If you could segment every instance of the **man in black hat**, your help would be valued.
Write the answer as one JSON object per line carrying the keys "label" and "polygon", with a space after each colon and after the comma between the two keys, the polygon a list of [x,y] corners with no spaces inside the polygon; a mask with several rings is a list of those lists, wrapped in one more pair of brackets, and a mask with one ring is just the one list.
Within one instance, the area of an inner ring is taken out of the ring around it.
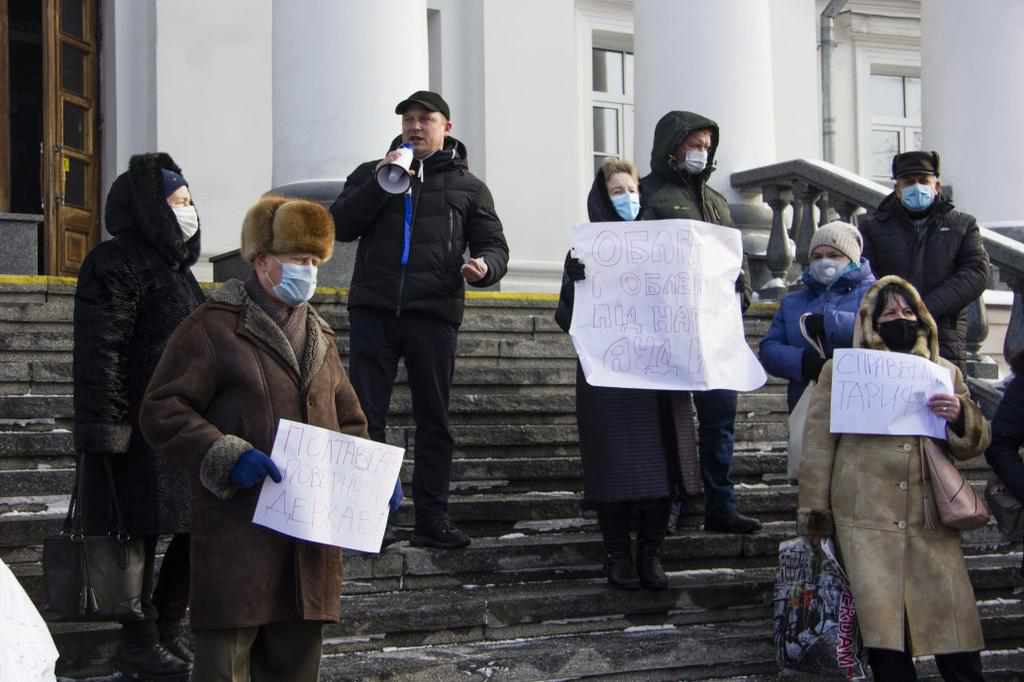
{"label": "man in black hat", "polygon": [[892,175],[896,182],[894,192],[886,197],[872,216],[860,221],[859,227],[864,241],[863,256],[867,258],[877,276],[898,275],[912,283],[922,295],[926,305],[938,324],[941,356],[964,369],[966,358],[966,307],[983,293],[989,276],[989,262],[974,216],[954,210],[952,202],[941,194],[940,161],[938,152],[912,151],[896,155],[892,162]]}
{"label": "man in black hat", "polygon": [[[458,329],[463,317],[465,283],[482,288],[498,282],[507,271],[508,247],[488,187],[468,171],[466,147],[450,135],[452,124],[448,105],[438,93],[418,90],[396,106],[395,113],[401,116],[401,134],[392,141],[388,154],[381,160],[364,163],[348,175],[344,189],[331,208],[339,241],[359,241],[349,295],[350,335],[350,376],[367,418],[370,438],[384,442],[387,413],[399,358],[404,358],[416,426],[414,452],[413,496],[416,513],[413,545],[449,548],[468,546],[469,538],[448,519],[448,498],[453,439],[449,428],[448,409]],[[376,172],[382,165],[399,159],[404,144],[413,150],[410,187],[402,194],[390,194],[377,183]]]}

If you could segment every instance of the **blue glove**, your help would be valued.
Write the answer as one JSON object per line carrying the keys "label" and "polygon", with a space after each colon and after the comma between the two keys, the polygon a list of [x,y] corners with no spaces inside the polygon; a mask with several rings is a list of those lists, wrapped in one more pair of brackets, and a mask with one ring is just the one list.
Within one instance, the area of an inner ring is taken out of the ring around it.
{"label": "blue glove", "polygon": [[399,476],[396,480],[394,489],[388,503],[391,513],[394,513],[398,511],[401,503],[404,498],[404,494]]}
{"label": "blue glove", "polygon": [[243,452],[232,469],[230,476],[232,482],[240,488],[251,488],[259,484],[269,475],[275,483],[281,482],[282,476],[276,464],[265,453],[253,448]]}

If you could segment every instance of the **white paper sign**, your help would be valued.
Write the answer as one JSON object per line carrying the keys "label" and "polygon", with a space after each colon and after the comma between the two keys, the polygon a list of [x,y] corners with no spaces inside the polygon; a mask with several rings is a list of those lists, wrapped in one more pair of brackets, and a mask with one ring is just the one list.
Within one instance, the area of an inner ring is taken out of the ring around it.
{"label": "white paper sign", "polygon": [[745,340],[740,301],[734,285],[742,266],[742,244],[740,231],[689,219],[577,225],[574,231],[574,253],[586,266],[586,278],[576,284],[572,323],[570,333],[588,383],[597,386],[677,390],[727,389],[749,391],[761,387],[768,378]]}
{"label": "white paper sign", "polygon": [[279,424],[271,457],[282,473],[281,484],[265,478],[252,522],[300,539],[372,553],[380,551],[389,509],[388,503],[403,460],[404,449],[314,426],[282,419]]}
{"label": "white paper sign", "polygon": [[897,353],[863,349],[836,349],[833,357],[830,432],[884,435],[917,435],[946,440],[946,421],[932,412],[926,402],[935,394],[954,394],[951,370],[924,358],[906,353]]}

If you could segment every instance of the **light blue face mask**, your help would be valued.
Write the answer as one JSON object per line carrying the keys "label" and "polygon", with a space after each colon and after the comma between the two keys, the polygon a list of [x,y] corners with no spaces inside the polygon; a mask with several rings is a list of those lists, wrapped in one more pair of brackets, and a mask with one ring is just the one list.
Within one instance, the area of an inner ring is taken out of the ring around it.
{"label": "light blue face mask", "polygon": [[313,265],[300,265],[278,261],[282,269],[280,284],[274,285],[273,292],[280,300],[292,306],[297,306],[310,300],[315,292],[318,268]]}
{"label": "light blue face mask", "polygon": [[915,183],[902,189],[900,195],[900,200],[904,207],[911,211],[923,211],[929,208],[933,202],[936,194],[930,185]]}
{"label": "light blue face mask", "polygon": [[639,213],[640,207],[639,193],[629,192],[611,196],[611,201],[618,214],[623,220],[630,221],[634,220]]}

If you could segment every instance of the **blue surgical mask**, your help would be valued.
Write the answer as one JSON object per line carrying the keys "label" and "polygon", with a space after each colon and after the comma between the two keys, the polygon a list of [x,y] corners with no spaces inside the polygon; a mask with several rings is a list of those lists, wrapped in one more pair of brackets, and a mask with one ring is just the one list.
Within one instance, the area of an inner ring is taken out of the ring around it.
{"label": "blue surgical mask", "polygon": [[318,268],[313,265],[301,265],[289,263],[284,263],[278,260],[282,269],[281,282],[273,287],[273,293],[281,300],[291,306],[297,306],[310,300],[315,292]]}
{"label": "blue surgical mask", "polygon": [[631,221],[635,219],[639,213],[640,205],[639,194],[634,192],[629,192],[611,196],[611,200],[614,207],[619,216],[624,220]]}
{"label": "blue surgical mask", "polygon": [[919,212],[928,209],[934,201],[935,193],[930,185],[915,183],[902,189],[900,195],[900,200],[904,207],[911,211]]}

